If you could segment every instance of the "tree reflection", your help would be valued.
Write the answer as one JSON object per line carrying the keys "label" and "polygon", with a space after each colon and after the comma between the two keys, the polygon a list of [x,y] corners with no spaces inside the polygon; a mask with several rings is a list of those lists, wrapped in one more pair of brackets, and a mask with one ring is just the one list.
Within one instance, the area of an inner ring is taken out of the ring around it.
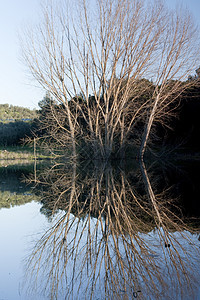
{"label": "tree reflection", "polygon": [[30,280],[29,285],[47,294],[50,299],[132,299],[137,297],[141,299],[165,299],[177,299],[177,297],[190,298],[195,291],[198,268],[198,259],[199,253],[197,237],[192,235],[192,227],[187,225],[181,216],[173,207],[175,200],[170,199],[168,190],[160,192],[153,184],[144,164],[137,165],[127,174],[121,167],[115,168],[107,164],[101,164],[97,166],[82,166],[75,164],[57,164],[40,174],[36,191],[41,194],[43,206],[41,210],[51,221],[51,226],[37,242],[27,262],[27,276]]}

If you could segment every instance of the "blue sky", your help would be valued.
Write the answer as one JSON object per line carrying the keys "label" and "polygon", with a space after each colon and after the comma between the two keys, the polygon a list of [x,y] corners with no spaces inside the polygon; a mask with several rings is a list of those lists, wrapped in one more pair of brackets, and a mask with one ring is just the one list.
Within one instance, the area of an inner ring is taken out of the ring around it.
{"label": "blue sky", "polygon": [[[45,94],[43,90],[32,81],[28,75],[27,70],[20,60],[20,50],[18,36],[18,32],[25,26],[29,24],[35,24],[39,21],[40,7],[40,0],[0,0],[0,104],[6,103],[33,108],[37,108],[37,103],[42,99]],[[166,3],[173,8],[178,3],[183,3],[192,12],[197,23],[200,25],[200,0],[166,0]]]}

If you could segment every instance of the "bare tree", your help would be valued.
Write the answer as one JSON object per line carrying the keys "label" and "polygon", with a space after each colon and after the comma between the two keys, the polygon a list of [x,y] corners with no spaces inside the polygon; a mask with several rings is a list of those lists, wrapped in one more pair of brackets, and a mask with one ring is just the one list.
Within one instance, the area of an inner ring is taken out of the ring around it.
{"label": "bare tree", "polygon": [[195,44],[195,39],[197,39],[198,33],[194,26],[190,15],[184,11],[182,10],[170,14],[168,17],[169,18],[165,29],[162,34],[160,42],[160,47],[157,60],[157,66],[155,66],[155,88],[152,99],[152,103],[149,109],[149,113],[140,149],[140,157],[143,158],[144,153],[153,122],[155,118],[160,118],[162,113],[166,114],[166,108],[191,85],[191,81],[186,81],[189,75],[194,69],[199,62],[200,55],[199,46]]}
{"label": "bare tree", "polygon": [[[162,1],[154,1],[150,3],[146,1],[130,0],[102,0],[90,1],[83,0],[73,3],[73,9],[61,1],[59,8],[52,4],[44,6],[42,25],[26,34],[27,39],[23,46],[23,57],[35,79],[53,96],[57,103],[62,105],[62,109],[67,125],[62,124],[56,112],[52,110],[52,118],[58,129],[64,132],[72,147],[73,156],[77,155],[76,147],[79,143],[80,137],[92,147],[94,156],[99,156],[107,160],[113,152],[123,148],[138,119],[143,118],[145,125],[144,134],[141,145],[140,156],[143,156],[154,119],[166,110],[167,105],[186,87],[181,82],[195,67],[199,58],[199,51],[196,47],[196,31],[190,16],[183,11],[174,13],[168,10]],[[151,94],[145,101],[141,101],[141,96],[146,92],[146,86],[140,84],[142,78],[153,79],[154,88]],[[168,88],[171,80],[176,80],[172,88]]]}

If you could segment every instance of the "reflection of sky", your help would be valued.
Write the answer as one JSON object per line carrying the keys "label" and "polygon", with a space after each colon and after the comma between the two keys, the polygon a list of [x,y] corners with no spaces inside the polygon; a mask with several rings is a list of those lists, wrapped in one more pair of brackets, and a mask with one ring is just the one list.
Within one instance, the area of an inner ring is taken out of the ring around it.
{"label": "reflection of sky", "polygon": [[[21,206],[14,207],[9,209],[1,209],[0,212],[0,281],[0,299],[5,300],[15,300],[22,299],[20,300],[30,299],[30,295],[27,299],[25,296],[20,296],[21,292],[22,284],[23,271],[22,266],[22,261],[26,255],[27,243],[28,240],[32,240],[33,237],[30,237],[35,233],[40,232],[43,227],[47,222],[46,218],[39,213],[40,205],[34,202],[32,202],[25,205]],[[34,300],[40,299],[33,296]]]}
{"label": "reflection of sky", "polygon": [[[173,266],[170,256],[168,254],[167,249],[162,241],[158,232],[158,229],[155,229],[147,234],[140,234],[140,236],[144,241],[150,245],[152,251],[155,258],[155,262],[158,264],[158,268],[167,288],[164,290],[160,289],[161,293],[163,293],[161,299],[180,299],[184,300],[193,299],[200,299],[200,286],[199,282],[200,270],[199,250],[200,244],[197,234],[192,234],[188,231],[182,232],[174,232],[170,234],[171,240],[174,245],[169,245],[174,252],[175,247],[180,256],[181,260],[186,266],[186,271],[190,274],[189,280],[191,280],[191,289],[188,289],[186,284],[183,285],[181,291],[176,289],[179,286],[175,268],[169,268]],[[184,274],[180,272],[180,280],[184,283]],[[149,299],[153,299],[153,290],[151,295],[149,295]],[[178,256],[174,256],[178,263]],[[179,295],[182,291],[182,296]],[[193,294],[190,293],[192,289]],[[162,229],[160,233],[163,233]],[[155,285],[156,283],[156,277],[155,279]]]}

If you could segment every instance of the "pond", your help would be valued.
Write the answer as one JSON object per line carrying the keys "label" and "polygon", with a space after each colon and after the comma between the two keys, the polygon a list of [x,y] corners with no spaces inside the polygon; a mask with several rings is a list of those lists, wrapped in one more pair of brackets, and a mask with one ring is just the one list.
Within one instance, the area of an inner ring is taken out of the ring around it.
{"label": "pond", "polygon": [[154,163],[146,166],[135,161],[131,161],[125,164],[114,165],[99,163],[95,165],[75,164],[59,164],[38,167],[36,183],[27,184],[24,178],[35,179],[32,165],[19,165],[0,167],[0,237],[1,241],[0,260],[0,300],[53,299],[192,299],[200,299],[200,235],[199,224],[200,208],[199,201],[200,189],[198,172],[200,163],[189,161],[172,164]]}

